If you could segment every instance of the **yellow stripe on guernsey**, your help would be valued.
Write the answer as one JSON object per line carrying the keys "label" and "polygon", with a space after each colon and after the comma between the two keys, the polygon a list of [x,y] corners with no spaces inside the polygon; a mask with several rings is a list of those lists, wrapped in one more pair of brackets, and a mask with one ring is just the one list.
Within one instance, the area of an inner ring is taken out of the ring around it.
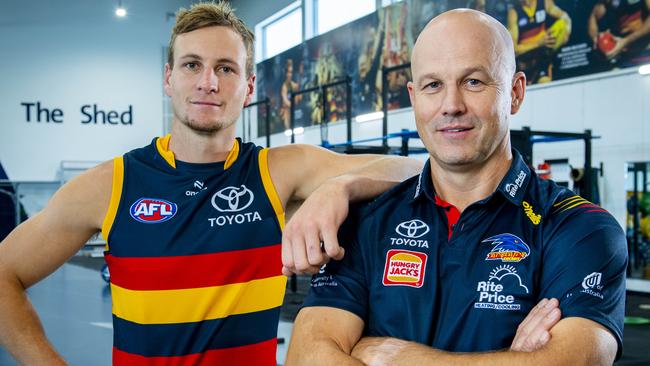
{"label": "yellow stripe on guernsey", "polygon": [[122,192],[124,173],[124,166],[123,157],[122,156],[114,158],[111,196],[108,210],[103,222],[102,229],[102,236],[107,243],[106,248],[108,251],[108,237],[116,216],[119,205]]}
{"label": "yellow stripe on guernsey", "polygon": [[559,213],[563,212],[575,207],[586,204],[590,204],[590,202],[581,197],[576,195],[568,198],[560,202],[553,205],[555,207],[555,211]]}
{"label": "yellow stripe on guernsey", "polygon": [[185,323],[222,318],[232,315],[251,313],[279,307],[283,301],[284,289],[286,285],[286,277],[282,275],[241,283],[192,289],[141,291],[130,290],[111,284],[111,291],[113,299],[113,314],[122,319],[141,324],[162,324]]}
{"label": "yellow stripe on guernsey", "polygon": [[156,147],[159,153],[164,159],[168,164],[174,168],[176,168],[174,153],[169,150],[169,145],[171,137],[171,134],[168,134],[163,137],[159,137],[156,141]]}
{"label": "yellow stripe on guernsey", "polygon": [[[171,134],[168,134],[163,137],[159,137],[156,141],[156,147],[159,153],[168,164],[176,169],[175,158],[173,151],[169,150],[169,146],[171,138]],[[233,146],[225,160],[224,166],[224,170],[225,170],[232,166],[237,159],[239,155],[239,149],[240,151],[238,140],[235,139]]]}
{"label": "yellow stripe on guernsey", "polygon": [[265,190],[274,210],[281,228],[283,231],[285,223],[285,213],[283,209],[282,203],[272,181],[268,165],[268,153],[269,149],[265,148],[259,152],[259,164],[261,176]]}
{"label": "yellow stripe on guernsey", "polygon": [[224,166],[224,170],[225,170],[231,167],[237,159],[239,155],[239,144],[238,140],[235,139],[235,140],[234,144],[225,161]]}

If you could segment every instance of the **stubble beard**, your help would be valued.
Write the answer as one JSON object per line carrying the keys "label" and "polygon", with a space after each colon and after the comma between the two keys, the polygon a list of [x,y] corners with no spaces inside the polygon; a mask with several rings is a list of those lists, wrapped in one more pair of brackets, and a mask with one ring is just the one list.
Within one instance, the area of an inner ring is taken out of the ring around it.
{"label": "stubble beard", "polygon": [[217,134],[221,131],[231,126],[235,121],[214,120],[207,123],[191,119],[186,116],[181,117],[183,118],[177,118],[180,122],[194,132],[200,135],[205,136],[213,136]]}

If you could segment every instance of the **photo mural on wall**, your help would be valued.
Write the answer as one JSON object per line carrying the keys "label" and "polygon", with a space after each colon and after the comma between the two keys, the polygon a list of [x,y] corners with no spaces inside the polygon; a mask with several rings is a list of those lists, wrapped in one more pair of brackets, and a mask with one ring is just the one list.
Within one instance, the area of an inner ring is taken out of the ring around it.
{"label": "photo mural on wall", "polygon": [[[489,14],[504,24],[513,37],[518,70],[525,72],[529,84],[545,83],[561,79],[650,63],[650,0],[408,0],[379,10],[303,43],[274,57],[257,64],[257,86],[258,100],[269,97],[271,105],[271,133],[283,132],[290,127],[290,93],[339,80],[347,76],[351,77],[352,99],[352,116],[382,111],[382,69],[407,63],[416,37],[429,20],[447,10],[457,8],[472,8]],[[327,90],[323,104],[317,92],[303,94],[296,97],[294,116],[294,127],[306,127],[321,124],[321,108],[325,108],[327,121],[337,121],[345,118],[345,86],[341,85]],[[402,69],[387,75],[388,110],[410,107],[406,84],[410,78],[410,70]],[[264,109],[258,108],[258,136],[265,136]]]}

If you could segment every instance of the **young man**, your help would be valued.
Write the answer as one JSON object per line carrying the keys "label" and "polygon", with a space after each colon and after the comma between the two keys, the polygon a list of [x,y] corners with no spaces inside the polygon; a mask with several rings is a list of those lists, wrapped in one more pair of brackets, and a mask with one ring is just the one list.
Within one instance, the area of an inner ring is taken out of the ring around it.
{"label": "young man", "polygon": [[[431,156],[420,176],[409,179],[365,207],[347,227],[341,239],[348,252],[342,262],[331,262],[312,281],[312,290],[296,320],[287,365],[559,365],[611,365],[622,344],[627,253],[625,237],[618,223],[604,210],[552,182],[541,180],[527,166],[519,153],[511,149],[508,126],[509,115],[517,113],[523,101],[526,86],[524,73],[516,72],[513,43],[506,29],[490,16],[468,9],[448,11],[432,20],[418,37],[412,56],[413,82],[408,85],[419,134]],[[558,309],[547,310],[559,302],[562,318]]]}
{"label": "young man", "polygon": [[[419,163],[397,158],[385,159],[372,156],[342,156],[313,146],[295,145],[264,150],[235,138],[235,121],[253,96],[253,35],[225,3],[195,5],[178,13],[170,44],[164,83],[166,93],[171,97],[174,113],[171,135],[154,139],[151,144],[93,168],[62,187],[43,211],[14,230],[0,245],[0,342],[23,365],[65,364],[46,338],[24,290],[51,273],[77,251],[99,229],[107,241],[106,259],[110,269],[114,327],[114,364],[127,365],[200,364],[275,365],[276,333],[286,280],[282,273],[282,257],[285,273],[313,271],[330,257],[343,257],[336,238],[337,229],[347,214],[348,201],[375,195],[417,172]],[[285,208],[290,200],[303,200],[310,196],[287,229],[288,236],[281,238]]]}

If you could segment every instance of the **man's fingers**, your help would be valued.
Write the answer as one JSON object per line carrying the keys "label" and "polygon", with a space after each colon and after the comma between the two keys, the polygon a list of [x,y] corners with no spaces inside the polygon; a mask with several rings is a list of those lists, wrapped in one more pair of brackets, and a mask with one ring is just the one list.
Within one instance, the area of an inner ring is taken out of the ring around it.
{"label": "man's fingers", "polygon": [[293,270],[283,265],[282,270],[282,274],[288,277],[289,277],[294,274]]}
{"label": "man's fingers", "polygon": [[307,258],[310,266],[321,266],[327,260],[323,254],[321,247],[321,242],[318,234],[314,231],[307,234],[305,239]]}
{"label": "man's fingers", "polygon": [[530,311],[526,317],[520,324],[518,327],[517,335],[524,332],[529,329],[528,326],[530,322],[535,320],[535,316],[540,310],[544,308],[544,307],[548,301],[548,299],[544,298]]}
{"label": "man's fingers", "polygon": [[[534,329],[537,322],[541,319],[539,314],[543,311],[548,303],[548,299],[544,298],[530,311],[526,317],[520,324],[517,329],[516,334],[511,346],[511,350],[522,351],[526,351],[526,345],[529,341],[529,337],[531,333]],[[541,317],[545,316],[543,313]]]}
{"label": "man's fingers", "polygon": [[345,254],[345,248],[341,247],[339,247],[339,251],[337,256],[333,257],[331,257],[335,260],[339,260],[343,259],[343,258]]}
{"label": "man's fingers", "polygon": [[560,320],[561,315],[561,311],[557,308],[553,308],[538,324],[537,328],[534,329],[528,338],[529,349],[528,351],[536,350],[546,345],[550,339],[550,334],[549,330]]}
{"label": "man's fingers", "polygon": [[283,266],[282,272],[287,276],[292,274],[295,269],[295,264],[293,258],[291,242],[285,233],[282,237],[281,255]]}
{"label": "man's fingers", "polygon": [[302,272],[310,267],[307,257],[306,246],[304,238],[300,236],[291,239],[291,247],[293,258],[294,265],[296,274],[301,274]]}
{"label": "man's fingers", "polygon": [[557,299],[542,299],[535,308],[533,308],[518,328],[515,337],[511,346],[511,350],[530,352],[538,349],[545,345],[550,338],[549,330],[560,320],[561,314],[559,308],[559,303]]}
{"label": "man's fingers", "polygon": [[328,257],[329,257],[335,260],[339,260],[343,258],[344,254],[344,249],[341,247],[339,245],[336,229],[328,228],[327,227],[322,230],[321,235],[323,239],[323,247]]}

